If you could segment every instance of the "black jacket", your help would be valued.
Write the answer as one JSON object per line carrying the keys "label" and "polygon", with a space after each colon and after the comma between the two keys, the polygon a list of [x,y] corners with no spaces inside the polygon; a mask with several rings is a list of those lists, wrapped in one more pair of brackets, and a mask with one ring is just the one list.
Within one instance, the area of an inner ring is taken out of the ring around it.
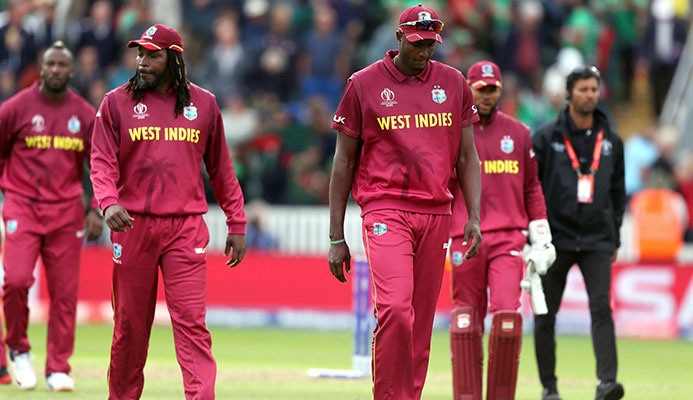
{"label": "black jacket", "polygon": [[[624,176],[623,142],[617,134],[611,130],[606,115],[597,109],[594,113],[594,126],[590,135],[576,129],[566,107],[555,120],[539,128],[532,138],[538,166],[538,173],[547,205],[547,212],[554,244],[558,250],[578,251],[584,250],[612,252],[620,246],[620,229],[626,204]],[[577,174],[572,168],[570,159],[565,149],[563,134],[569,138],[577,154],[583,173],[587,173],[592,162],[592,156],[597,134],[603,128],[604,134],[601,160],[595,176],[593,202],[589,204],[577,202]]]}

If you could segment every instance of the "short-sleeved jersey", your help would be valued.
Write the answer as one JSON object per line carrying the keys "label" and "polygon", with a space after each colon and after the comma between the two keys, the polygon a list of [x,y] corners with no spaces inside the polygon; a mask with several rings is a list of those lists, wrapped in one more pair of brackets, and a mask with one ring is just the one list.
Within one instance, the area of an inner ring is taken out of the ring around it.
{"label": "short-sleeved jersey", "polygon": [[56,202],[74,199],[83,193],[83,170],[84,162],[90,151],[92,130],[96,111],[90,104],[70,89],[60,102],[52,102],[41,95],[38,82],[7,100],[0,108],[0,187],[4,191],[42,202]]}
{"label": "short-sleeved jersey", "polygon": [[332,128],[363,141],[352,187],[352,196],[361,207],[363,215],[373,210],[390,209],[436,214],[451,214],[452,196],[448,188],[448,179],[451,175],[458,157],[462,129],[478,120],[471,91],[463,75],[456,69],[432,60],[428,62],[424,70],[415,76],[408,76],[396,69],[393,59],[399,52],[390,50],[383,59],[352,75],[347,82],[342,99],[332,123]]}
{"label": "short-sleeved jersey", "polygon": [[[474,138],[481,165],[481,197],[480,212],[482,232],[515,229],[526,229],[530,220],[546,219],[546,207],[541,186],[537,174],[537,166],[528,127],[510,116],[500,111],[494,111],[485,124],[478,122],[474,124]],[[451,190],[455,197],[453,204],[453,223],[451,227],[451,237],[464,235],[464,223],[467,219],[467,212],[462,192],[455,176],[450,179]]]}
{"label": "short-sleeved jersey", "polygon": [[124,85],[106,94],[97,114],[94,131],[91,161],[91,177],[98,204],[104,210],[110,205],[119,204],[130,212],[159,216],[171,216],[201,214],[206,213],[208,208],[204,190],[201,170],[203,159],[217,200],[226,215],[229,233],[245,233],[246,218],[243,208],[243,196],[237,180],[226,143],[221,115],[213,94],[195,85],[190,83],[191,102],[177,118],[174,113],[176,95],[173,89],[165,93],[154,90],[147,90],[142,101],[134,102]]}

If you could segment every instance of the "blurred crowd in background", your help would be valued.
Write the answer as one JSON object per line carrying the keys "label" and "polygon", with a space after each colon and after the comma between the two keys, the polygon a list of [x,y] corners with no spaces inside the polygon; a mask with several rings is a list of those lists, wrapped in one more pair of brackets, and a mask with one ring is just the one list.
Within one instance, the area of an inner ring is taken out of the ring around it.
{"label": "blurred crowd in background", "polygon": [[[255,200],[276,204],[326,204],[329,173],[337,135],[329,126],[349,75],[383,57],[386,51],[397,47],[395,32],[401,11],[421,1],[393,0],[0,0],[0,102],[39,79],[39,62],[42,50],[55,40],[64,40],[75,54],[76,72],[70,84],[97,108],[106,92],[125,83],[134,74],[136,50],[126,48],[126,41],[138,38],[146,28],[158,22],[178,28],[183,37],[188,79],[213,92],[223,113],[228,144],[247,202]],[[625,139],[627,192],[630,197],[647,187],[662,187],[679,191],[691,212],[686,214],[688,230],[693,226],[693,158],[674,156],[680,133],[673,128],[656,124],[686,40],[691,19],[690,0],[428,0],[423,3],[437,10],[445,25],[434,58],[463,71],[480,59],[491,59],[501,67],[504,78],[500,108],[535,129],[555,116],[565,104],[565,77],[576,65],[595,64],[603,74],[601,107],[613,116],[618,133]],[[633,114],[648,116],[638,124],[625,124]],[[639,93],[637,82],[645,82]]]}

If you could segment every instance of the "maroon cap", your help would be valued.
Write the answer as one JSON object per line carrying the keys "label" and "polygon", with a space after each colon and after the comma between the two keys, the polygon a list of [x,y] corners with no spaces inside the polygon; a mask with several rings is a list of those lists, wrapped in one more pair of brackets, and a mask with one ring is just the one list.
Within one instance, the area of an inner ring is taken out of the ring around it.
{"label": "maroon cap", "polygon": [[442,44],[442,39],[439,33],[443,28],[444,24],[439,18],[436,12],[429,8],[420,4],[407,8],[401,15],[399,21],[399,26],[398,30],[403,33],[409,42],[414,42],[426,39],[433,39]]}
{"label": "maroon cap", "polygon": [[160,24],[157,24],[150,27],[144,32],[139,40],[133,40],[128,43],[128,47],[133,47],[140,46],[153,51],[164,49],[171,49],[183,53],[184,50],[182,40],[180,34],[174,29],[168,26]]}
{"label": "maroon cap", "polygon": [[475,89],[479,89],[488,85],[497,86],[498,88],[502,88],[502,80],[500,68],[495,63],[488,61],[481,61],[472,65],[467,72],[467,78],[469,85]]}

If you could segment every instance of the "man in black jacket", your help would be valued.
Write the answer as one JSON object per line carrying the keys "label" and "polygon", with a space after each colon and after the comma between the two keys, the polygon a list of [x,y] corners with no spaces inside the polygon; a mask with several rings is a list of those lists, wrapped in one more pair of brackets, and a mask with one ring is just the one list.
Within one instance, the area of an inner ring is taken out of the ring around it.
{"label": "man in black jacket", "polygon": [[540,379],[544,388],[542,400],[560,400],[557,390],[555,371],[555,317],[559,308],[569,269],[577,262],[585,281],[591,316],[591,331],[599,381],[596,392],[596,399],[616,400],[623,397],[624,389],[616,380],[617,360],[614,326],[610,304],[611,267],[620,246],[619,232],[626,204],[624,175],[623,142],[611,129],[606,115],[596,108],[599,97],[599,71],[594,67],[579,67],[567,77],[568,106],[560,113],[556,120],[540,128],[533,137],[539,176],[545,197],[549,222],[557,255],[554,265],[542,279],[549,314],[535,316],[535,347]]}

